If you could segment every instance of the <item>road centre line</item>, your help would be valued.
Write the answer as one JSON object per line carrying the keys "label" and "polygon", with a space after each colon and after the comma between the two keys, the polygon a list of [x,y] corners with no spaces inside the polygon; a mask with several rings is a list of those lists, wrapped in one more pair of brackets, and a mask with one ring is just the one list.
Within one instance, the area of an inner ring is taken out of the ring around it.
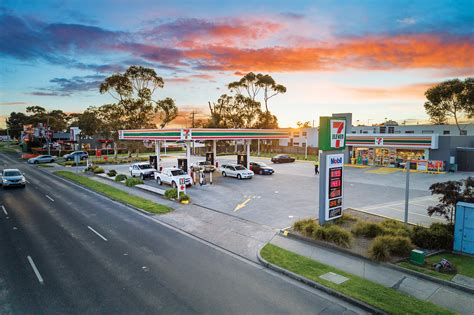
{"label": "road centre line", "polygon": [[109,241],[107,239],[91,227],[89,226],[87,227],[94,233],[105,241]]}
{"label": "road centre line", "polygon": [[8,216],[8,213],[5,207],[2,205],[1,207],[5,215]]}
{"label": "road centre line", "polygon": [[27,256],[27,258],[37,278],[40,283],[40,284],[44,284],[44,281],[35,264],[31,257],[32,256]]}
{"label": "road centre line", "polygon": [[54,199],[47,195],[45,195],[47,198],[53,202],[54,202]]}
{"label": "road centre line", "polygon": [[[414,212],[410,212],[409,210],[409,215],[415,215],[423,217],[427,217],[427,218],[443,221],[445,220],[440,218],[435,217],[431,217],[427,215],[421,214]],[[403,210],[396,208],[388,206],[384,208],[392,210],[402,213],[405,213],[405,210]]]}

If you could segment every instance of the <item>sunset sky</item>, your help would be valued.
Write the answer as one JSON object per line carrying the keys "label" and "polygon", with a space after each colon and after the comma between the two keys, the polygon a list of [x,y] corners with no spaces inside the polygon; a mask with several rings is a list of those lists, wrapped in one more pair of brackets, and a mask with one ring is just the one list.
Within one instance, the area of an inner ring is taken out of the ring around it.
{"label": "sunset sky", "polygon": [[334,112],[353,112],[353,120],[380,122],[385,118],[397,120],[427,120],[423,107],[424,91],[430,86],[448,78],[474,76],[474,1],[234,1],[92,1],[18,1],[3,0],[0,4],[0,116],[6,117],[11,111],[24,111],[28,105],[39,105],[49,109],[61,109],[67,112],[79,112],[92,105],[97,106],[114,101],[109,95],[99,95],[98,86],[105,77],[135,64],[154,68],[166,83],[158,93],[158,98],[172,97],[180,109],[199,108],[206,112],[208,101],[215,101],[222,93],[228,93],[226,84],[239,78],[241,74],[251,71],[271,74],[277,82],[286,86],[289,92],[271,99],[269,105],[271,111],[276,114],[282,127],[294,126],[297,121],[309,121]]}

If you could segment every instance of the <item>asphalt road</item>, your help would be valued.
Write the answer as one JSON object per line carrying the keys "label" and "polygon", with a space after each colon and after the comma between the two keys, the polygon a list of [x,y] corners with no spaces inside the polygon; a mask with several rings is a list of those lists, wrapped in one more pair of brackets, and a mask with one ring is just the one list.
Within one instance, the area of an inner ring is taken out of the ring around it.
{"label": "asphalt road", "polygon": [[[264,158],[251,158],[257,160],[263,161],[275,169],[275,175],[256,175],[250,180],[238,180],[234,178],[220,176],[216,171],[214,178],[214,185],[201,186],[197,185],[187,190],[194,203],[218,210],[233,214],[254,222],[278,228],[284,228],[289,226],[297,219],[318,216],[319,177],[314,174],[314,166],[307,162],[299,162],[284,164],[274,164]],[[344,207],[349,207],[401,220],[404,220],[405,178],[406,174],[400,170],[383,168],[359,168],[345,167],[344,172]],[[429,186],[436,182],[465,178],[473,173],[451,173],[439,175],[413,173],[410,177],[410,189],[409,222],[426,225],[436,222],[446,222],[442,217],[429,217],[426,210],[429,206],[437,203],[436,197],[430,195]],[[107,165],[104,169],[114,169],[129,176],[128,165]],[[220,166],[224,163],[235,163],[236,156],[221,156],[217,158]],[[163,158],[163,165],[167,167],[176,165],[176,158]],[[146,180],[147,185],[158,186],[151,180]],[[205,158],[192,156],[192,161],[205,159]]]}
{"label": "asphalt road", "polygon": [[242,260],[158,223],[151,218],[93,193],[0,154],[0,168],[15,167],[25,172],[28,183],[25,189],[0,190],[0,313],[26,314],[89,313],[212,313],[227,314],[328,313],[341,314],[349,309],[360,311],[320,292],[306,288],[266,270],[259,266]]}

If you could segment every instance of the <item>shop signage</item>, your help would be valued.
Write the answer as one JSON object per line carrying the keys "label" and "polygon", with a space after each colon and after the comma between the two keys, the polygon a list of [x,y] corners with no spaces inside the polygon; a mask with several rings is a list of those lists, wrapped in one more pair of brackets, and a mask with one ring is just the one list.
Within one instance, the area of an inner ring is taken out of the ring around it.
{"label": "shop signage", "polygon": [[345,119],[329,117],[320,117],[319,136],[318,141],[318,145],[319,149],[324,151],[335,150],[341,150],[345,149],[346,139],[346,121]]}
{"label": "shop signage", "polygon": [[178,199],[179,201],[180,197],[181,192],[186,193],[186,191],[185,178],[179,178],[179,184],[177,186]]}
{"label": "shop signage", "polygon": [[192,133],[191,129],[181,129],[181,140],[188,141],[186,140],[191,140],[192,138]]}
{"label": "shop signage", "polygon": [[384,141],[383,137],[375,137],[375,145],[378,146],[383,146]]}
{"label": "shop signage", "polygon": [[325,194],[325,200],[326,198],[325,207],[325,220],[332,220],[342,216],[343,202],[343,174],[344,154],[330,154],[326,156],[326,173],[328,176],[328,180],[326,181]]}

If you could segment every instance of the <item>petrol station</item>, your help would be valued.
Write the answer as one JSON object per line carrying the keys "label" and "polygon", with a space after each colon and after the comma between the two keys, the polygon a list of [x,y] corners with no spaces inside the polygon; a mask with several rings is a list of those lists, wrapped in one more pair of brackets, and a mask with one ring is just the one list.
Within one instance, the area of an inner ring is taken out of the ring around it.
{"label": "petrol station", "polygon": [[211,151],[206,153],[206,160],[217,167],[216,157],[217,155],[217,141],[244,141],[245,153],[241,154],[237,154],[237,163],[249,168],[250,158],[250,145],[252,140],[277,140],[289,138],[289,132],[279,129],[225,129],[203,128],[178,128],[174,129],[149,129],[119,130],[119,140],[140,140],[155,141],[155,157],[151,157],[151,163],[155,166],[157,170],[160,170],[161,164],[160,160],[162,143],[170,141],[184,143],[186,150],[186,158],[178,158],[178,167],[190,174],[190,162],[192,143],[195,141],[212,141],[212,147]]}

